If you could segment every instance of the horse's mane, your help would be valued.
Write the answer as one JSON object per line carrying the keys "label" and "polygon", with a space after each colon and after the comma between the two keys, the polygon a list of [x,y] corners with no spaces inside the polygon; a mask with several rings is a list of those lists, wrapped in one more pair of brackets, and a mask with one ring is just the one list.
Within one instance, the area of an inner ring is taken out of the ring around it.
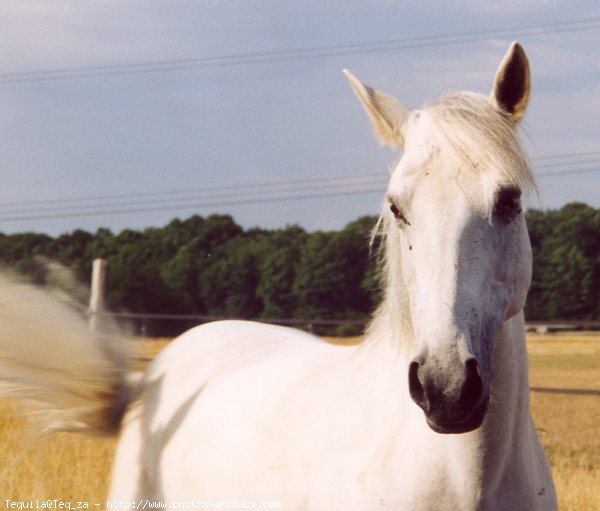
{"label": "horse's mane", "polygon": [[492,169],[502,174],[508,184],[514,184],[525,192],[537,189],[528,157],[523,150],[516,128],[510,117],[497,110],[485,96],[468,92],[460,92],[445,95],[439,103],[427,109],[438,132],[436,137],[440,143],[448,146],[452,152],[465,162],[471,169],[484,171]]}

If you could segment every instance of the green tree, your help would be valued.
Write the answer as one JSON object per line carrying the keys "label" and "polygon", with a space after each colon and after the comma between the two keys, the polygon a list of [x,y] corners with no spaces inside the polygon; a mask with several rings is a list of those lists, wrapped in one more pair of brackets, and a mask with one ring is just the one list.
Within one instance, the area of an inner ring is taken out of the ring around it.
{"label": "green tree", "polygon": [[198,285],[201,269],[206,267],[208,259],[206,255],[195,248],[197,239],[193,241],[180,248],[176,255],[163,264],[160,270],[162,280],[170,291],[178,296],[182,305],[182,312],[191,313],[199,313],[203,312],[203,308],[199,292]]}
{"label": "green tree", "polygon": [[546,308],[547,303],[544,273],[548,263],[548,251],[545,247],[545,241],[552,228],[549,216],[545,211],[534,209],[529,209],[526,214],[526,218],[533,256],[532,281],[528,294],[525,309],[526,318],[531,319],[547,319],[548,314]]}
{"label": "green tree", "polygon": [[165,261],[169,259],[170,254],[161,242],[161,234],[159,230],[148,229],[141,233],[123,232],[117,236],[118,252],[109,260],[108,279],[108,294],[111,304],[118,304],[129,312],[167,313],[178,311],[178,298],[172,294],[161,278],[160,270]]}
{"label": "green tree", "polygon": [[202,298],[208,284],[201,284],[207,276],[211,275],[210,269],[211,265],[228,254],[222,250],[226,244],[244,234],[243,230],[229,215],[212,215],[205,219],[196,215],[185,221],[174,220],[164,229],[166,243],[173,255],[169,260],[165,261],[160,270],[162,280],[171,292],[178,296],[182,307],[185,312],[190,312],[208,314],[210,310],[214,311],[218,309],[212,296],[209,303]]}
{"label": "green tree", "polygon": [[264,247],[262,238],[252,239],[238,237],[230,240],[222,246],[216,249],[211,263],[201,271],[198,284],[200,297],[206,314],[217,316],[244,318],[252,318],[260,316],[262,309],[262,302],[256,291],[260,281],[259,261]]}
{"label": "green tree", "polygon": [[294,286],[294,290],[298,301],[297,316],[321,318],[352,318],[365,316],[372,306],[369,290],[365,288],[365,278],[370,262],[368,241],[373,222],[371,218],[367,217],[348,224],[341,232],[313,232],[302,250]]}
{"label": "green tree", "polygon": [[282,230],[275,231],[268,239],[268,247],[260,264],[260,281],[257,287],[257,293],[263,304],[263,317],[270,318],[291,318],[298,305],[296,296],[293,287],[302,248],[307,238],[306,232],[298,226],[290,226]]}
{"label": "green tree", "polygon": [[600,211],[580,203],[571,203],[556,211],[541,212],[536,210],[529,212],[527,217],[534,256],[534,264],[533,279],[527,303],[527,314],[530,319],[600,319]]}
{"label": "green tree", "polygon": [[51,237],[45,234],[35,233],[20,233],[11,235],[0,235],[0,261],[6,266],[11,267],[19,262],[29,258],[42,255],[45,256],[53,241]]}
{"label": "green tree", "polygon": [[[108,292],[109,305],[115,309],[125,309],[132,312],[195,313],[242,317],[311,317],[329,319],[364,318],[380,299],[377,272],[367,245],[376,217],[361,217],[340,231],[307,233],[297,225],[273,231],[259,229],[243,230],[229,215],[212,215],[206,218],[195,215],[185,220],[175,219],[165,226],[138,231],[127,229],[115,235],[109,229],[98,229],[93,235],[79,229],[54,238],[40,233],[0,234],[0,265],[15,269],[39,284],[45,284],[51,268],[46,261],[55,260],[72,269],[84,285],[88,284],[93,259],[100,257],[109,259]],[[584,204],[571,203],[558,210],[529,210],[526,214],[534,257],[533,278],[526,306],[528,319],[600,319],[600,211]]]}

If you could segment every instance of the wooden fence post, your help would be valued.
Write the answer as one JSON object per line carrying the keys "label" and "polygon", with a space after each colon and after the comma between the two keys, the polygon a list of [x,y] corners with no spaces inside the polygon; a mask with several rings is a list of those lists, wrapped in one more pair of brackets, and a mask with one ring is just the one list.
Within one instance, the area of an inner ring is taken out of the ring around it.
{"label": "wooden fence post", "polygon": [[102,332],[102,315],[105,310],[105,302],[106,280],[108,262],[103,259],[97,259],[93,261],[91,287],[91,291],[88,311],[89,323],[90,329],[95,332]]}

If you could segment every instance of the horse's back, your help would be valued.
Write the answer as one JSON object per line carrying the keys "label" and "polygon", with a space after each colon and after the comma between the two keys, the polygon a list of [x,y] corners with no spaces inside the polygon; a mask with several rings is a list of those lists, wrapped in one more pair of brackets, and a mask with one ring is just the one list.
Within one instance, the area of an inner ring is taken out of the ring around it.
{"label": "horse's back", "polygon": [[175,363],[179,367],[185,366],[191,370],[212,370],[218,373],[251,363],[283,350],[298,349],[302,350],[326,344],[317,337],[295,329],[250,321],[228,320],[209,323],[190,329],[176,339],[160,353],[149,368],[151,374],[173,371]]}
{"label": "horse's back", "polygon": [[257,365],[265,368],[265,377],[269,371],[266,367],[278,360],[278,366],[292,372],[299,359],[304,358],[317,360],[336,349],[317,337],[295,329],[249,321],[220,321],[199,326],[186,332],[176,339],[159,354],[147,370],[144,379],[146,394],[157,386],[162,387],[160,394],[170,396],[169,400],[161,399],[160,406],[171,407],[168,402],[181,403],[192,396],[200,394],[205,387],[219,385],[227,381],[239,378],[238,373],[252,372]]}
{"label": "horse's back", "polygon": [[[277,453],[277,447],[262,445],[260,440],[279,436],[273,428],[284,427],[282,417],[291,415],[285,408],[291,404],[297,409],[303,408],[294,389],[307,389],[312,378],[323,367],[328,367],[343,349],[328,344],[316,337],[294,329],[243,321],[224,321],[203,325],[186,332],[163,350],[146,370],[139,389],[139,397],[126,417],[116,462],[111,498],[151,497],[155,499],[217,497],[220,476],[215,477],[215,471],[228,470],[228,485],[237,480],[237,486],[256,465],[269,464],[273,473],[282,462],[276,456],[268,461],[269,453]],[[123,497],[119,493],[119,473],[129,472],[130,480],[135,469],[140,473],[133,487],[125,490]],[[304,399],[311,399],[311,391],[304,393]],[[241,494],[236,497],[241,500],[250,496]]]}

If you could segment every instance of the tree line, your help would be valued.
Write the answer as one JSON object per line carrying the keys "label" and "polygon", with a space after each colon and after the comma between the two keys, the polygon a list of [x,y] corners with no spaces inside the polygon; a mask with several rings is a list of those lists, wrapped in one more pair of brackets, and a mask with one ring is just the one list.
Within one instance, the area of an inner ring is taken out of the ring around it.
{"label": "tree line", "polygon": [[[273,230],[254,228],[245,230],[228,215],[212,215],[205,218],[196,215],[184,220],[175,219],[162,228],[149,228],[142,231],[124,230],[117,234],[103,228],[94,233],[78,230],[55,237],[39,233],[0,234],[0,264],[15,270],[39,284],[44,284],[47,277],[47,260],[56,261],[71,269],[81,282],[89,283],[92,261],[96,258],[109,259],[107,302],[110,310],[146,313],[196,314],[208,316],[247,318],[314,318],[346,320],[366,320],[377,305],[380,295],[375,258],[369,246],[369,238],[377,217],[366,216],[348,224],[341,231],[309,232],[295,225]],[[529,210],[526,214],[534,256],[533,280],[526,307],[527,318],[537,320],[600,319],[600,211],[582,203],[571,203],[558,210]]]}

